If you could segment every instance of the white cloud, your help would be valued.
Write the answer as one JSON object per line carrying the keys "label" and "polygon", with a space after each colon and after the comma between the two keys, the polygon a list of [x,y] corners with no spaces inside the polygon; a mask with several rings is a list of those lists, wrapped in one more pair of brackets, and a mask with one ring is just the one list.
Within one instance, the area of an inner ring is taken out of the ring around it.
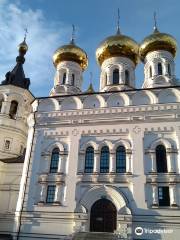
{"label": "white cloud", "polygon": [[43,13],[41,10],[23,9],[21,5],[17,2],[12,4],[9,0],[0,0],[0,81],[4,80],[4,77],[7,71],[10,71],[15,65],[15,59],[18,53],[17,51],[17,47],[20,42],[22,42],[24,34],[24,30],[27,26],[29,32],[27,37],[27,41],[29,48],[24,66],[26,77],[29,77],[31,81],[31,90],[35,96],[40,95],[44,95],[49,93],[50,89],[53,85],[53,78],[55,70],[52,64],[52,55],[56,48],[65,42],[62,38],[68,39],[66,35],[70,32],[70,26],[66,26],[62,23],[50,21],[45,18]]}

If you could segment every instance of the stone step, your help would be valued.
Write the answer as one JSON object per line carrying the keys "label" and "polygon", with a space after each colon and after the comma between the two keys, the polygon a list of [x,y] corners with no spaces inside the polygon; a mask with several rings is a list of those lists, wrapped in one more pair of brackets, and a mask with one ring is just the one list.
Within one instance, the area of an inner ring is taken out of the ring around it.
{"label": "stone step", "polygon": [[112,233],[93,232],[89,233],[91,232],[81,232],[83,233],[78,233],[74,236],[73,240],[114,240],[115,238],[114,239],[114,234]]}

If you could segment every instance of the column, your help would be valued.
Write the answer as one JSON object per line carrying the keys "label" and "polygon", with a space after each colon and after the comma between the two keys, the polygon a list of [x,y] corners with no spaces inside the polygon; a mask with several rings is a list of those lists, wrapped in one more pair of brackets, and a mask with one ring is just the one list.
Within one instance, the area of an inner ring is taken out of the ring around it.
{"label": "column", "polygon": [[111,85],[112,83],[112,75],[108,69],[107,74],[107,85]]}
{"label": "column", "polygon": [[76,194],[77,182],[78,182],[76,170],[78,165],[79,157],[79,153],[81,134],[79,130],[80,129],[72,128],[71,131],[68,127],[67,129],[69,132],[68,139],[69,137],[69,144],[68,163],[68,176],[66,179],[66,184],[65,188],[67,188],[66,195],[66,203],[68,207],[68,211],[71,212],[73,212],[76,207]]}
{"label": "column", "polygon": [[44,204],[46,201],[46,196],[47,188],[47,184],[46,183],[42,183],[41,186],[40,195],[40,199],[39,203]]}
{"label": "column", "polygon": [[60,204],[61,202],[61,190],[62,184],[61,183],[57,183],[56,185],[56,189],[55,193],[54,202],[56,204]]}
{"label": "column", "polygon": [[16,117],[18,118],[22,118],[24,113],[24,107],[22,105],[18,104],[18,107]]}
{"label": "column", "polygon": [[167,154],[167,168],[169,173],[171,173],[175,172],[174,169],[173,159],[171,158],[172,154],[171,152],[167,152],[166,156]]}
{"label": "column", "polygon": [[63,174],[67,174],[67,155],[65,154],[63,155],[62,156],[61,161],[62,165],[61,163],[62,166],[62,170],[61,171]]}
{"label": "column", "polygon": [[10,108],[11,102],[5,101],[2,103],[2,107],[1,112],[2,114],[6,114],[9,115]]}
{"label": "column", "polygon": [[152,187],[152,206],[158,206],[158,189],[156,184],[153,184]]}
{"label": "column", "polygon": [[60,153],[59,155],[58,167],[57,171],[58,173],[62,173],[62,171],[63,159],[62,160],[63,157]]}
{"label": "column", "polygon": [[116,156],[115,152],[110,152],[110,156],[109,171],[111,173],[115,173],[116,171]]}
{"label": "column", "polygon": [[132,166],[131,162],[132,160],[131,159],[132,153],[127,151],[126,156],[126,172],[128,173],[132,173]]}
{"label": "column", "polygon": [[72,74],[70,70],[68,68],[67,71],[67,76],[66,81],[67,79],[66,84],[71,85],[71,76]]}
{"label": "column", "polygon": [[125,75],[123,74],[125,74],[123,70],[120,70],[119,75],[119,84],[125,84]]}
{"label": "column", "polygon": [[168,71],[168,62],[166,61],[163,65],[162,63],[163,67],[162,65],[163,69],[163,71],[164,75],[168,75],[169,74]]}
{"label": "column", "polygon": [[[132,147],[133,151],[132,153],[133,165],[133,173],[135,177],[133,179],[133,194],[134,200],[137,204],[137,207],[140,208],[147,208],[147,205],[145,201],[145,193],[144,188],[146,181],[146,177],[144,171],[144,129],[140,127],[142,126],[140,125],[131,125],[133,126],[129,126],[129,133],[130,131],[129,137],[132,143]],[[138,201],[138,199],[141,199],[141,202]]]}
{"label": "column", "polygon": [[66,201],[66,194],[67,186],[66,185],[62,185],[61,188],[60,201],[62,205],[64,205]]}
{"label": "column", "polygon": [[78,167],[78,173],[84,173],[85,167],[85,152],[83,151],[84,152],[80,152],[79,156]]}
{"label": "column", "polygon": [[158,70],[157,63],[154,63],[153,61],[152,70],[152,75],[153,77],[158,75]]}
{"label": "column", "polygon": [[50,165],[51,157],[51,153],[44,153],[46,154],[42,154],[42,158],[44,159],[45,163],[45,172],[49,172],[50,170]]}
{"label": "column", "polygon": [[94,154],[94,167],[93,172],[95,173],[99,173],[100,171],[100,156],[99,151],[95,151]]}
{"label": "column", "polygon": [[156,173],[157,172],[156,161],[155,152],[150,152],[151,162],[151,171],[152,173]]}
{"label": "column", "polygon": [[171,206],[177,206],[177,202],[176,191],[176,184],[170,184],[169,188],[170,198],[170,202]]}

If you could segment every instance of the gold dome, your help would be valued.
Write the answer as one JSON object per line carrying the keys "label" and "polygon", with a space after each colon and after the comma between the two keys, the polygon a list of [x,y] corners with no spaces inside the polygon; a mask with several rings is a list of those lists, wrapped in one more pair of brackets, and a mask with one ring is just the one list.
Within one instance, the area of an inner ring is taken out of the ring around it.
{"label": "gold dome", "polygon": [[57,65],[57,64],[63,61],[73,61],[79,64],[81,67],[83,71],[87,68],[88,64],[88,58],[86,53],[80,48],[73,43],[68,44],[61,47],[56,50],[53,56],[53,62],[56,67]]}
{"label": "gold dome", "polygon": [[134,40],[127,36],[119,34],[113,36],[111,36],[102,41],[100,45],[96,51],[96,59],[101,66],[104,61],[105,60],[111,57],[122,56],[122,57],[126,57],[130,58],[136,65],[138,62],[138,44]]}
{"label": "gold dome", "polygon": [[26,54],[26,53],[28,49],[28,44],[27,46],[25,39],[23,42],[19,44],[18,49],[20,53]]}
{"label": "gold dome", "polygon": [[148,53],[153,51],[160,50],[165,50],[170,52],[174,56],[176,55],[177,49],[177,43],[175,39],[175,38],[168,34],[159,32],[158,30],[155,30],[153,34],[150,35],[144,39],[140,46],[139,53],[142,61],[144,61],[145,58]]}

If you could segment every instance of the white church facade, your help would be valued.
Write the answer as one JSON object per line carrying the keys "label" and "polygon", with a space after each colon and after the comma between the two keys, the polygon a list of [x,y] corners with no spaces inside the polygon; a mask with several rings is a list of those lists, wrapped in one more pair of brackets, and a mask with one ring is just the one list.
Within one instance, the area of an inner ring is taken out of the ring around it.
{"label": "white church facade", "polygon": [[[53,56],[53,60],[56,70],[53,87],[49,97],[35,98],[29,90],[29,79],[25,78],[23,70],[24,56],[27,50],[25,39],[20,45],[17,63],[13,71],[6,74],[6,79],[0,86],[0,236],[4,239],[39,239],[164,239],[177,240],[180,232],[180,88],[175,73],[175,64],[174,59],[177,49],[177,42],[171,35],[159,32],[155,25],[154,31],[150,36],[146,37],[140,45],[130,37],[121,34],[119,27],[116,35],[108,37],[97,48],[96,57],[101,69],[99,92],[95,92],[91,84],[87,92],[82,92],[83,72],[87,67],[88,63],[87,53],[75,44],[74,39],[68,44],[57,49]],[[144,66],[144,82],[141,89],[136,88],[135,70],[141,59]]]}

